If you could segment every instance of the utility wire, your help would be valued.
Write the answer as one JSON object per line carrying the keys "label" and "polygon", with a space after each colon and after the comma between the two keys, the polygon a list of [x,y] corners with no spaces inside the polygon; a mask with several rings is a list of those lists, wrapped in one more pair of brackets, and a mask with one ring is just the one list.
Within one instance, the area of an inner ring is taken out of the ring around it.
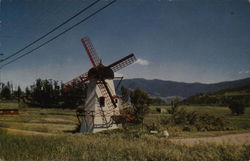
{"label": "utility wire", "polygon": [[54,37],[45,42],[33,49],[27,52],[12,60],[6,63],[1,66],[0,65],[0,69],[1,69],[5,66],[16,61],[21,58],[29,54],[45,45],[54,40],[60,36],[64,34],[72,29],[77,26],[84,22],[90,18],[94,16],[98,13],[111,5],[117,1],[118,0],[114,0],[112,1],[106,5],[102,7],[96,11],[80,21],[67,29],[62,32]]}
{"label": "utility wire", "polygon": [[95,1],[83,9],[81,10],[77,13],[68,19],[64,21],[64,22],[54,28],[42,36],[34,41],[30,43],[21,49],[16,52],[5,58],[0,61],[1,62],[5,61],[21,52],[26,49],[40,40],[44,38],[56,30],[70,21],[79,15],[84,12],[88,9],[93,6],[101,0],[97,0]]}

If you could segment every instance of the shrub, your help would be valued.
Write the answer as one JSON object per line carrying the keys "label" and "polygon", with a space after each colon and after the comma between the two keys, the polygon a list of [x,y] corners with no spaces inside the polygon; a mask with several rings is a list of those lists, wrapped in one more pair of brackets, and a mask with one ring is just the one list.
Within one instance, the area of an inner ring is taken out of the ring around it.
{"label": "shrub", "polygon": [[229,103],[229,109],[231,110],[232,114],[238,114],[236,115],[243,114],[244,114],[245,109],[245,105],[239,102],[233,101]]}
{"label": "shrub", "polygon": [[224,118],[205,113],[203,114],[193,111],[187,111],[186,109],[182,108],[174,114],[173,114],[171,118],[171,122],[175,125],[180,125],[184,126],[183,130],[186,131],[192,131],[189,129],[194,129],[194,128],[199,131],[206,131],[223,130],[227,129],[226,126],[226,122]]}
{"label": "shrub", "polygon": [[178,97],[177,97],[171,101],[171,106],[168,110],[168,113],[171,114],[175,114],[178,110],[179,103],[180,101]]}
{"label": "shrub", "polygon": [[161,113],[161,108],[157,107],[156,110],[156,112]]}
{"label": "shrub", "polygon": [[160,129],[160,125],[153,123],[147,123],[149,124],[144,124],[144,125],[149,132],[152,131],[159,131]]}

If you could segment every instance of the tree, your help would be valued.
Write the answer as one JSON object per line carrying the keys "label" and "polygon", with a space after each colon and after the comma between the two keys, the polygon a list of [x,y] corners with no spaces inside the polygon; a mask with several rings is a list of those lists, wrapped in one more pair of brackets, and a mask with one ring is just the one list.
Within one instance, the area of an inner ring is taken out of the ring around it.
{"label": "tree", "polygon": [[180,100],[178,97],[176,97],[172,100],[171,101],[171,105],[170,109],[168,109],[169,114],[175,114],[178,110],[178,108]]}
{"label": "tree", "polygon": [[11,99],[11,91],[9,87],[7,86],[6,86],[2,89],[1,93],[1,97],[5,98],[6,99]]}
{"label": "tree", "polygon": [[131,92],[130,94],[130,98],[133,108],[131,112],[132,117],[134,118],[134,122],[137,123],[143,123],[144,118],[147,113],[148,113],[149,109],[150,98],[149,97],[147,93],[138,88]]}
{"label": "tree", "polygon": [[129,97],[130,93],[129,89],[128,89],[123,86],[121,88],[121,98],[123,102],[123,103],[127,103],[129,101]]}
{"label": "tree", "polygon": [[19,85],[17,89],[17,90],[13,92],[13,96],[16,98],[17,98],[19,104],[21,96],[22,95],[22,91]]}
{"label": "tree", "polygon": [[25,89],[25,96],[23,98],[23,102],[25,103],[28,101],[26,100],[31,100],[31,92],[29,88],[27,86]]}
{"label": "tree", "polygon": [[86,84],[83,84],[75,86],[76,87],[66,92],[62,83],[61,84],[57,81],[50,79],[41,80],[43,79],[37,79],[35,83],[31,86],[26,88],[25,90],[25,94],[23,98],[23,101],[28,104],[32,106],[48,108],[54,107],[52,108],[75,108],[81,104],[83,104],[86,93]]}
{"label": "tree", "polygon": [[74,88],[72,88],[68,91],[66,91],[62,88],[64,87],[62,85],[61,90],[62,95],[61,97],[63,104],[62,102],[62,107],[65,108],[75,108],[81,104],[84,104],[84,99],[86,98],[86,94],[87,88],[86,84],[81,84],[77,86],[74,86]]}

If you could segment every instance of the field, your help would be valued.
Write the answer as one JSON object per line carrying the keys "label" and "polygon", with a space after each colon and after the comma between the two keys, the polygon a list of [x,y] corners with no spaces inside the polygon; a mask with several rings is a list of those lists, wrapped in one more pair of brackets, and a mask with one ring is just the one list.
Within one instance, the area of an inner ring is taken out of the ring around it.
{"label": "field", "polygon": [[[30,108],[21,106],[19,115],[0,115],[0,160],[179,160],[228,160],[249,160],[250,156],[250,142],[245,142],[246,145],[239,144],[235,144],[231,142],[215,143],[200,142],[196,144],[182,144],[183,142],[174,142],[173,140],[180,139],[194,139],[202,137],[206,137],[223,136],[227,134],[233,134],[246,133],[250,132],[250,108],[247,108],[245,114],[240,116],[232,116],[228,108],[224,107],[200,106],[191,106],[186,108],[204,113],[208,113],[220,116],[225,118],[232,129],[224,131],[203,131],[205,132],[192,131],[186,132],[174,127],[161,126],[161,130],[167,129],[170,134],[169,138],[163,137],[161,133],[155,134],[151,134],[146,132],[142,132],[136,127],[132,130],[125,130],[121,129],[94,134],[84,135],[73,132],[78,124],[74,110],[66,109],[52,109]],[[153,123],[158,124],[163,118],[170,117],[168,113],[157,113],[155,109],[158,107],[151,107],[151,112],[146,117],[144,123],[149,124]],[[17,107],[17,103],[1,103],[1,107],[8,108]],[[168,107],[159,107],[162,108],[170,108]]]}
{"label": "field", "polygon": [[[227,123],[227,126],[231,128],[230,130],[222,131],[216,131],[196,132],[197,131],[184,132],[179,129],[175,127],[168,127],[166,128],[172,132],[172,136],[177,137],[190,137],[211,136],[217,136],[225,134],[232,134],[239,133],[250,132],[250,108],[246,108],[245,113],[244,115],[232,115],[228,107],[208,106],[182,106],[179,108],[184,108],[188,111],[196,111],[199,113],[210,114],[216,116],[221,117],[225,119]],[[151,107],[151,108],[153,112],[146,117],[146,122],[160,122],[159,118],[166,117],[170,117],[170,115],[168,114],[160,114],[154,113],[155,109],[158,108],[169,108],[169,106],[158,106],[160,107],[154,106],[156,107]]]}

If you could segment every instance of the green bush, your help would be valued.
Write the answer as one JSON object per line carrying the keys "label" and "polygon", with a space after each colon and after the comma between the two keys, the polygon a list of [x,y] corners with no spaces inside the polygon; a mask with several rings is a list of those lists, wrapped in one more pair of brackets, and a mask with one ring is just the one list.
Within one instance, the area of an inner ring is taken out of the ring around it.
{"label": "green bush", "polygon": [[194,129],[193,127],[195,127],[196,130],[201,131],[209,131],[226,130],[226,123],[225,118],[216,116],[209,114],[205,113],[203,114],[193,111],[187,111],[187,110],[183,108],[179,110],[176,113],[171,116],[170,121],[172,124],[177,125],[182,125],[183,127],[183,131],[190,131]]}
{"label": "green bush", "polygon": [[169,114],[174,114],[179,110],[178,106],[179,108],[179,103],[180,101],[178,97],[177,97],[171,101],[171,107],[167,109]]}
{"label": "green bush", "polygon": [[238,114],[236,115],[243,114],[244,114],[245,109],[245,105],[239,102],[233,101],[229,103],[229,109],[231,110],[232,114]]}

